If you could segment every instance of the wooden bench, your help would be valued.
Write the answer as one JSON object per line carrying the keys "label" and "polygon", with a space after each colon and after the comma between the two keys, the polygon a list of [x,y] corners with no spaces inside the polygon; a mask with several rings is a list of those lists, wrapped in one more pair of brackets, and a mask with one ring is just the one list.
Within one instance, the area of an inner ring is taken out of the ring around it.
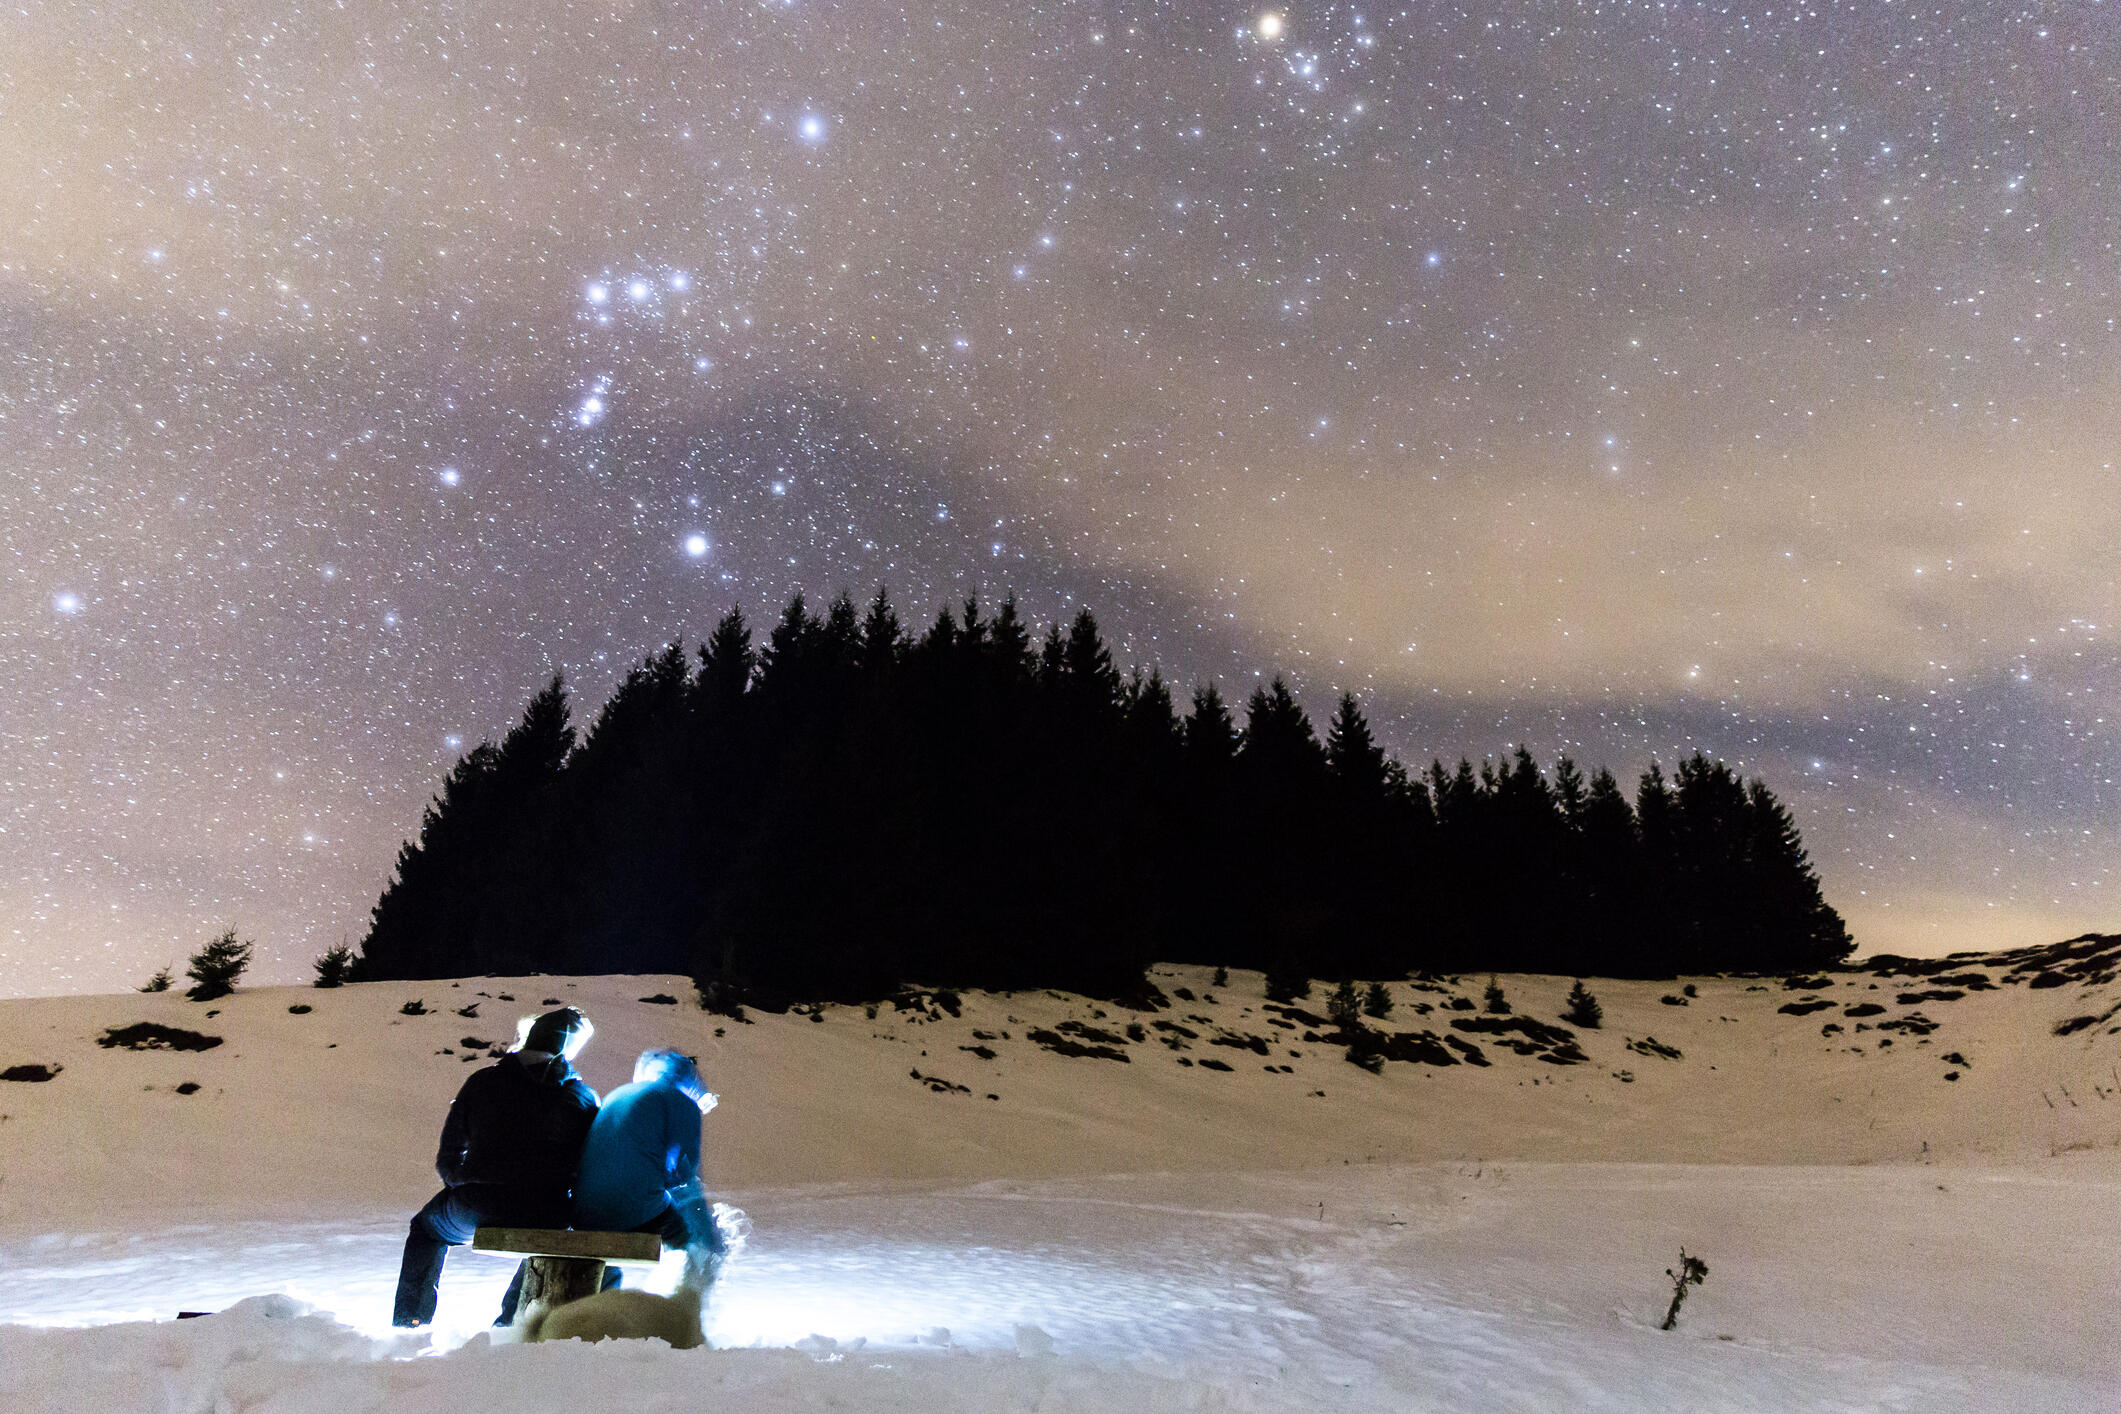
{"label": "wooden bench", "polygon": [[662,1256],[662,1238],[654,1233],[558,1229],[535,1229],[482,1226],[474,1233],[473,1250],[525,1257],[528,1266],[517,1310],[526,1312],[534,1302],[553,1308],[595,1293],[601,1288],[606,1264],[654,1266]]}

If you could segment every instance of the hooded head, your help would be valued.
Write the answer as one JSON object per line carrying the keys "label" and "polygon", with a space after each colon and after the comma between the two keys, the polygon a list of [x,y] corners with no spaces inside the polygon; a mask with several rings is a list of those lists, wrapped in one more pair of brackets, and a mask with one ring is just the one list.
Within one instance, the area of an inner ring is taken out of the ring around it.
{"label": "hooded head", "polygon": [[704,1081],[693,1059],[671,1048],[653,1048],[642,1053],[636,1064],[633,1077],[636,1083],[668,1083],[696,1101],[705,1093]]}
{"label": "hooded head", "polygon": [[556,1055],[571,1062],[593,1035],[594,1029],[587,1017],[573,1007],[564,1007],[533,1018],[525,1018],[519,1025],[519,1050]]}

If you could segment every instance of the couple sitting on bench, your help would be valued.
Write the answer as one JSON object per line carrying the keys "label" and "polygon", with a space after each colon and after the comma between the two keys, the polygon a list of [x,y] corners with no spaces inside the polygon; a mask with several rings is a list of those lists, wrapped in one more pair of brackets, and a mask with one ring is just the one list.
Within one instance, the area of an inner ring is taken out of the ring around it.
{"label": "couple sitting on bench", "polygon": [[[472,1240],[480,1226],[649,1232],[686,1252],[687,1282],[702,1291],[711,1283],[727,1248],[708,1208],[700,1181],[701,1116],[717,1104],[690,1057],[661,1047],[641,1053],[631,1083],[616,1090],[601,1104],[571,1065],[594,1031],[587,1018],[574,1008],[560,1008],[529,1021],[514,1052],[470,1075],[450,1108],[435,1165],[445,1187],[411,1220],[396,1296],[393,1324],[412,1328],[432,1323],[446,1249]],[[505,1295],[497,1325],[513,1324],[528,1263],[523,1264]],[[616,1285],[618,1271],[611,1269],[604,1285]]]}

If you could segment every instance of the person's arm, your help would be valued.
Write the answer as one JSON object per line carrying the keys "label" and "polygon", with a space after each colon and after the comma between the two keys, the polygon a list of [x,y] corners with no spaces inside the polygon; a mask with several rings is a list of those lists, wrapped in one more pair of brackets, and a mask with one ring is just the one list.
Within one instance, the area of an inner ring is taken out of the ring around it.
{"label": "person's arm", "polygon": [[671,1132],[666,1150],[669,1171],[666,1175],[666,1184],[670,1189],[697,1188],[701,1185],[700,1167],[702,1134],[701,1117],[698,1105],[680,1095],[681,1104],[669,1108]]}
{"label": "person's arm", "polygon": [[466,1114],[475,1104],[476,1074],[460,1090],[449,1111],[443,1128],[436,1158],[436,1170],[445,1187],[454,1187],[463,1182],[464,1166],[468,1154],[470,1125]]}

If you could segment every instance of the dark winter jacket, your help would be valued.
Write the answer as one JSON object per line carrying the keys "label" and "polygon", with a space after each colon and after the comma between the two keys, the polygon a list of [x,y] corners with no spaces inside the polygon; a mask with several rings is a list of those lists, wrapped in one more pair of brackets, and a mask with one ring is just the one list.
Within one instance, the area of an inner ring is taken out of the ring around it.
{"label": "dark winter jacket", "polygon": [[472,1074],[461,1088],[445,1122],[435,1166],[445,1186],[496,1185],[527,1193],[565,1195],[572,1187],[587,1134],[597,1109],[597,1098],[564,1058],[536,1053],[514,1053]]}

